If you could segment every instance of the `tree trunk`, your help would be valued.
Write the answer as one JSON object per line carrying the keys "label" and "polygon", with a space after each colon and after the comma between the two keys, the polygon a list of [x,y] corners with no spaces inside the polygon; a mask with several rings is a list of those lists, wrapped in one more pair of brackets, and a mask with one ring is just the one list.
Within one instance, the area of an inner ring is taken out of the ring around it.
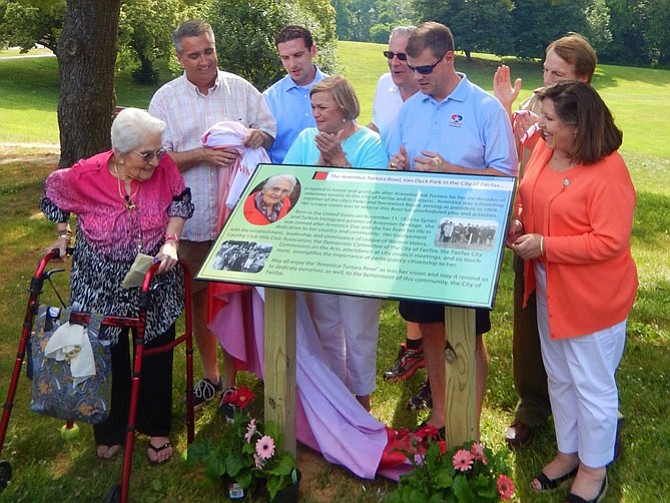
{"label": "tree trunk", "polygon": [[56,54],[59,63],[60,81],[60,95],[58,109],[61,153],[59,167],[70,166],[80,159],[110,148],[110,128],[115,107],[114,72],[117,52],[119,19],[121,0],[67,0],[66,16]]}

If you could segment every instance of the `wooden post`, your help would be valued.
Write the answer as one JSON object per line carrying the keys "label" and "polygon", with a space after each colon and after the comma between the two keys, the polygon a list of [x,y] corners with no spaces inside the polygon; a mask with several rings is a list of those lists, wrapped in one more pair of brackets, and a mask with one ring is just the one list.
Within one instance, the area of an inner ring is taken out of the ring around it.
{"label": "wooden post", "polygon": [[469,440],[475,440],[475,342],[475,311],[472,309],[446,306],[445,311],[445,334],[455,353],[455,358],[451,355],[447,355],[446,362],[445,390],[446,394],[446,440],[448,448],[460,445]]}
{"label": "wooden post", "polygon": [[284,435],[283,448],[295,455],[296,451],[296,307],[294,291],[266,288],[265,293],[265,328],[264,351],[264,376],[265,380],[264,391],[265,421],[270,420],[278,424]]}

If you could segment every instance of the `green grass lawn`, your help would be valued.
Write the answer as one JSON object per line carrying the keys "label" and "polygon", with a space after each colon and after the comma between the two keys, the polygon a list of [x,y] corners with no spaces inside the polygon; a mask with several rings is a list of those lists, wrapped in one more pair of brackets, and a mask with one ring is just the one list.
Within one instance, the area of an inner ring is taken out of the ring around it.
{"label": "green grass lawn", "polygon": [[[627,349],[618,374],[622,411],[626,417],[623,433],[625,449],[622,458],[610,468],[610,488],[606,502],[641,503],[670,500],[670,484],[666,471],[670,463],[670,379],[670,259],[670,147],[662,120],[670,114],[670,72],[603,65],[599,67],[594,83],[612,109],[625,135],[623,150],[639,195],[632,245],[640,276],[639,297],[630,317]],[[4,211],[0,223],[0,293],[0,399],[4,403],[21,329],[31,275],[43,248],[53,240],[53,228],[36,211],[44,177],[57,165],[57,154],[43,150],[0,147],[0,206]],[[121,459],[102,464],[95,457],[91,428],[83,425],[80,439],[70,443],[62,442],[57,432],[61,422],[29,413],[29,382],[22,376],[1,458],[10,460],[15,472],[10,486],[0,493],[0,502],[100,501],[110,486],[120,481]],[[57,143],[58,76],[55,58],[0,62],[0,142]],[[482,423],[483,440],[495,449],[504,448],[502,433],[512,417],[516,396],[512,383],[511,354],[512,290],[511,256],[506,253],[493,317],[493,330],[485,336],[491,360]],[[145,459],[146,439],[140,438],[136,444],[131,483],[131,501],[156,502],[168,501],[197,502],[226,501],[217,488],[205,484],[202,470],[191,468],[176,460],[162,467],[150,467]],[[409,413],[403,405],[423,381],[422,371],[404,383],[383,383],[380,373],[392,363],[405,330],[393,302],[384,302],[378,354],[378,388],[373,397],[373,415],[395,427],[412,427],[426,414]],[[394,485],[386,480],[362,481],[305,449],[299,449],[299,463],[304,472],[301,502],[378,502]],[[378,76],[387,69],[382,45],[341,42],[339,60],[342,71],[353,82],[362,105],[361,124],[371,119],[372,98]],[[531,495],[527,484],[555,451],[553,432],[548,426],[531,447],[511,455],[517,486],[517,501],[562,502],[565,494]],[[180,453],[186,448],[183,406],[182,348],[176,357],[173,442]],[[456,68],[490,91],[492,75],[500,59],[477,54],[474,63],[458,59]],[[153,88],[134,86],[125,75],[118,79],[119,104],[147,107]],[[541,84],[540,64],[506,60],[514,75],[524,78],[522,97]],[[213,405],[197,416],[196,434],[216,436],[221,424]],[[60,285],[65,288],[67,276],[61,274]],[[244,381],[262,389],[249,376]]]}

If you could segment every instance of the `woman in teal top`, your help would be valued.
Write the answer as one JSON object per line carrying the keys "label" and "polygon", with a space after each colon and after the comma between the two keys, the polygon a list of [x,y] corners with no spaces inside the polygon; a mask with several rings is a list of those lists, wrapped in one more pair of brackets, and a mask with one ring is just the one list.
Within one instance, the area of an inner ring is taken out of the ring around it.
{"label": "woman in teal top", "polygon": [[[313,86],[310,93],[311,104],[316,127],[303,130],[290,148],[284,160],[284,164],[299,165],[369,168],[385,168],[388,164],[387,154],[377,133],[356,123],[360,110],[359,102],[350,83],[344,77],[337,76],[324,79]],[[381,300],[330,294],[308,293],[310,309],[317,333],[333,370],[366,409],[370,411],[370,394],[375,389],[376,355]]]}
{"label": "woman in teal top", "polygon": [[310,93],[312,111],[317,127],[304,129],[291,146],[284,160],[284,164],[371,168],[387,168],[388,158],[378,134],[364,126],[360,126],[355,120],[360,112],[359,102],[350,83],[344,77],[336,76],[327,78],[314,85]]}

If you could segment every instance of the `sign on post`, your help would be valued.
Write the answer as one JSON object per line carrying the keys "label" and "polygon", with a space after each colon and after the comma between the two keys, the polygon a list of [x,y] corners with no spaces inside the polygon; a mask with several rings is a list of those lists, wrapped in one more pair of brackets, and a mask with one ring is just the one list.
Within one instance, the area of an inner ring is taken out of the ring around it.
{"label": "sign on post", "polygon": [[[257,167],[199,273],[197,279],[247,284],[275,289],[313,291],[391,299],[408,299],[440,303],[461,308],[492,308],[501,267],[507,221],[510,213],[516,181],[513,177],[390,171],[385,170],[261,164]],[[284,199],[281,210],[275,211],[273,223],[260,220],[256,208],[264,194],[263,189],[279,176],[296,181],[293,192]],[[452,331],[475,330],[467,309],[458,311],[458,321],[451,322],[448,308],[446,325],[451,327],[450,339],[473,342],[458,345],[467,350],[456,356],[463,358],[474,357],[474,338]],[[454,401],[474,410],[472,361],[455,367],[465,373],[466,379],[456,379],[450,393],[468,394]],[[270,389],[286,390],[292,383],[271,383]],[[294,347],[294,341],[279,344],[280,351]],[[284,416],[271,418],[282,424],[290,423]],[[276,378],[281,372],[274,369],[265,376]],[[294,405],[278,408],[283,416]],[[450,414],[447,421],[457,421],[456,414]],[[464,428],[450,428],[448,423],[447,430],[460,431]],[[291,372],[290,357],[286,363]],[[273,340],[275,355],[278,346]]]}

